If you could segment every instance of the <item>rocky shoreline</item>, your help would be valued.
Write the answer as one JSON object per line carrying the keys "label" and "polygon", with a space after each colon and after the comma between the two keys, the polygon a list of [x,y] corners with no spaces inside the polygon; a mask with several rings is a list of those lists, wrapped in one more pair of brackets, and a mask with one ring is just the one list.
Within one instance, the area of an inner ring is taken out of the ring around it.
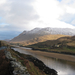
{"label": "rocky shoreline", "polygon": [[[42,71],[46,74],[49,75],[58,75],[57,72],[56,70],[55,72],[55,70],[48,67],[40,60],[39,60],[36,58],[30,55],[26,55],[24,58],[34,63],[35,67],[36,66]],[[21,53],[18,52],[20,55]],[[16,52],[18,51],[14,51]],[[24,53],[24,55],[25,55],[25,54]]]}
{"label": "rocky shoreline", "polygon": [[48,75],[57,75],[57,72],[55,70],[48,67],[41,61],[34,57],[28,57],[27,59],[33,62],[36,67],[37,65],[37,67]]}
{"label": "rocky shoreline", "polygon": [[16,60],[17,59],[12,57],[10,52],[6,50],[4,51],[5,53],[6,58],[10,60],[11,67],[13,68],[13,75],[30,75],[27,70],[27,68],[21,65],[21,63]]}
{"label": "rocky shoreline", "polygon": [[[10,65],[11,69],[12,70],[10,75],[35,75],[35,74],[31,74],[33,73],[29,72],[28,67],[23,65],[23,63],[19,61],[14,57],[12,56],[12,52],[11,51],[13,51],[13,52],[17,54],[18,58],[22,59],[23,60],[24,60],[25,65],[31,62],[32,64],[33,62],[34,66],[36,69],[37,71],[39,68],[39,72],[43,73],[45,74],[36,74],[38,75],[58,75],[56,71],[55,70],[48,67],[41,61],[34,57],[29,55],[22,54],[18,52],[13,50],[12,48],[11,50],[10,52],[10,50],[7,49],[6,51],[6,49],[4,50],[5,56],[7,59],[8,60],[10,61]],[[26,60],[26,64],[25,62]],[[32,67],[33,69],[33,66]],[[38,68],[38,69],[37,70],[37,68]]]}
{"label": "rocky shoreline", "polygon": [[12,50],[10,46],[6,46],[6,48],[1,49],[0,52],[0,75],[57,75],[57,72],[53,69],[48,68],[43,62],[37,59],[32,56],[20,53],[16,51],[13,50],[13,48]]}

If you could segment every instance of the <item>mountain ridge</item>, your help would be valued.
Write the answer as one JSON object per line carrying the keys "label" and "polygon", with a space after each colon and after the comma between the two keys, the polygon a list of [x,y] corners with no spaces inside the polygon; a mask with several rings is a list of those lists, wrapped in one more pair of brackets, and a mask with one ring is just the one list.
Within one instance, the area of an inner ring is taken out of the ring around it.
{"label": "mountain ridge", "polygon": [[50,34],[54,35],[59,34],[64,35],[68,35],[72,36],[75,35],[75,29],[65,28],[52,28],[48,27],[46,28],[35,28],[29,31],[24,31],[16,37],[11,40],[12,41],[17,41],[15,42],[19,41],[23,41],[30,40],[34,38],[46,35],[52,35]]}

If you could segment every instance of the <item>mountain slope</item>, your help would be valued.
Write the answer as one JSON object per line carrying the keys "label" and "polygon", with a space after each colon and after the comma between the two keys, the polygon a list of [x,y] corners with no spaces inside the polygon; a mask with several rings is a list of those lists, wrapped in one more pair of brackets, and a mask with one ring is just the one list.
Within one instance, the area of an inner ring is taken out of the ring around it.
{"label": "mountain slope", "polygon": [[59,38],[56,40],[48,40],[44,42],[39,42],[39,43],[27,46],[28,47],[35,49],[33,50],[38,50],[51,52],[62,53],[66,54],[70,54],[75,55],[75,36],[66,36],[68,37],[63,37]]}
{"label": "mountain slope", "polygon": [[8,46],[9,44],[5,41],[0,40],[0,47],[4,46]]}
{"label": "mountain slope", "polygon": [[39,42],[43,42],[49,40],[55,40],[61,37],[67,37],[67,35],[43,35],[45,36],[40,36],[40,37],[29,40],[26,41],[21,43],[19,43],[23,46],[35,44]]}
{"label": "mountain slope", "polygon": [[67,37],[69,35],[61,35],[57,34],[59,35],[46,35],[35,38],[33,38],[33,39],[20,42],[11,42],[13,43],[21,46],[25,46],[35,44],[39,42],[43,42],[49,40],[55,40],[61,37]]}
{"label": "mountain slope", "polygon": [[53,34],[57,34],[68,35],[72,35],[70,36],[75,35],[75,29],[63,28],[51,28],[47,27],[49,28],[36,28],[30,31],[25,31],[23,32],[19,35],[11,40],[11,41],[15,42],[22,41],[30,40],[41,36]]}

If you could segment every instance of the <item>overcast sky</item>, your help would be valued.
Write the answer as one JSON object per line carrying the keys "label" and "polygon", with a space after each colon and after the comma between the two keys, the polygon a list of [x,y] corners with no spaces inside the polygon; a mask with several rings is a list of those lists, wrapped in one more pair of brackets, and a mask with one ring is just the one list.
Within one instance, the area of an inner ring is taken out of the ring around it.
{"label": "overcast sky", "polygon": [[64,28],[75,28],[75,0],[0,0],[0,39],[11,39],[12,36],[12,38],[20,33],[25,30],[30,30],[36,27],[43,27],[41,28],[48,27]]}

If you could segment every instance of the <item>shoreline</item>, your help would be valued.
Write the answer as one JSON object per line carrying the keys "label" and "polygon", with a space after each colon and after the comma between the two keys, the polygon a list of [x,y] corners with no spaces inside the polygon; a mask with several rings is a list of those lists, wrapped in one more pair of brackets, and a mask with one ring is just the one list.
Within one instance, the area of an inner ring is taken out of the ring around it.
{"label": "shoreline", "polygon": [[[39,74],[36,74],[37,75],[58,75],[56,70],[48,67],[40,60],[36,58],[31,55],[24,54],[14,50],[13,48],[12,51],[14,54],[15,52],[17,56],[18,54],[20,61],[22,61],[23,59],[24,62],[20,62],[24,65],[24,63],[27,68],[29,75],[31,74],[32,75],[36,75],[34,74],[32,74],[31,71],[28,69],[31,69],[32,70],[35,66],[36,70],[40,70],[39,71],[35,72]],[[40,72],[44,74],[40,74],[38,72]],[[29,66],[28,67],[28,65],[29,65]],[[35,71],[35,70],[34,69],[34,71]],[[28,74],[27,73],[27,75],[28,75]]]}
{"label": "shoreline", "polygon": [[68,61],[75,62],[75,56],[72,55],[62,54],[57,53],[45,52],[37,50],[38,51],[34,50],[25,49],[22,47],[17,47],[23,50],[25,50],[29,52],[33,53],[44,56],[54,58],[64,60]]}

